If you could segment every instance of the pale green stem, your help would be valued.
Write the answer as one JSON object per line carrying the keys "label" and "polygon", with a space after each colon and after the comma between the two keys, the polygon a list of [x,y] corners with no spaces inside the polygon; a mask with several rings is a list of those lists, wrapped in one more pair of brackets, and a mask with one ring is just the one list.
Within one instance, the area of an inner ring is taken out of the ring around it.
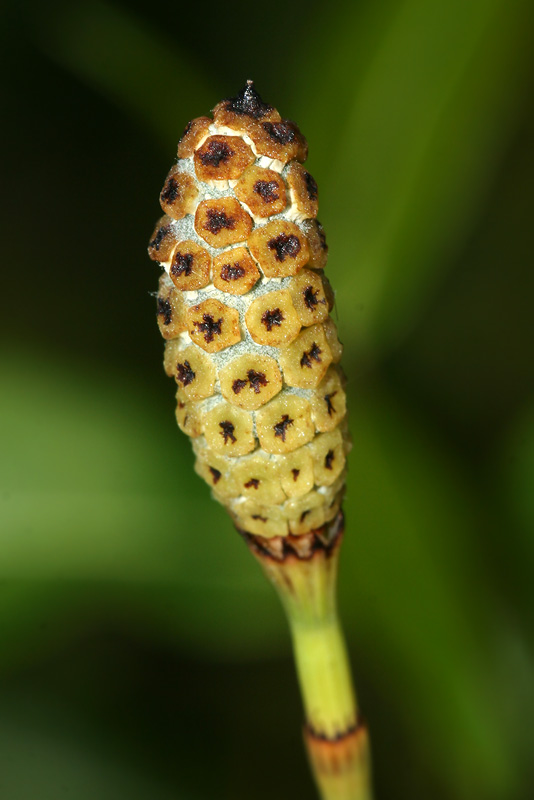
{"label": "pale green stem", "polygon": [[336,611],[337,560],[341,536],[337,536],[324,550],[320,549],[305,556],[301,554],[289,554],[276,558],[254,546],[253,539],[248,540],[251,548],[278,592],[286,610],[291,632],[298,676],[306,715],[306,727],[305,736],[312,768],[323,800],[372,800],[370,773],[370,758],[367,731],[359,716],[346,647]]}
{"label": "pale green stem", "polygon": [[312,721],[314,729],[332,737],[354,727],[357,721],[356,702],[345,643],[337,617],[333,615],[324,619],[308,620],[296,616],[289,620],[292,636],[297,669],[307,720]]}

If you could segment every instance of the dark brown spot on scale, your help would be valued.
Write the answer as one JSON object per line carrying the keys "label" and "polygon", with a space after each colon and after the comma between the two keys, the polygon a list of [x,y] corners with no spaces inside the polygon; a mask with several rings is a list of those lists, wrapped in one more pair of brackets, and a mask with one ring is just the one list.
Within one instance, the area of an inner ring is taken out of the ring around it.
{"label": "dark brown spot on scale", "polygon": [[218,141],[212,141],[207,144],[205,151],[199,154],[199,159],[204,166],[209,166],[218,167],[223,162],[227,161],[230,157],[234,155],[234,152],[227,143]]}
{"label": "dark brown spot on scale", "polygon": [[212,475],[214,484],[217,484],[221,477],[221,472],[215,468],[210,466],[209,469]]}
{"label": "dark brown spot on scale", "polygon": [[259,479],[253,478],[251,478],[248,482],[244,484],[245,489],[246,488],[252,488],[257,489],[260,483]]}
{"label": "dark brown spot on scale", "polygon": [[171,230],[170,224],[159,228],[156,234],[153,239],[149,243],[149,247],[157,251],[159,251],[160,246]]}
{"label": "dark brown spot on scale", "polygon": [[301,524],[310,512],[310,510],[306,510],[301,514],[300,519]]}
{"label": "dark brown spot on scale", "polygon": [[293,468],[292,471],[293,476],[293,480],[296,482],[300,474],[300,469]]}
{"label": "dark brown spot on scale", "polygon": [[253,371],[255,370],[249,370],[247,374],[248,381],[251,387],[256,394],[260,393],[262,386],[266,386],[268,382],[264,373]]}
{"label": "dark brown spot on scale", "polygon": [[274,326],[281,326],[284,319],[284,316],[282,312],[278,307],[274,309],[265,311],[261,318],[262,323],[266,326],[267,331],[271,332]]}
{"label": "dark brown spot on scale", "polygon": [[325,458],[324,464],[326,469],[331,470],[333,469],[332,464],[333,464],[334,456],[334,452],[333,450],[329,450],[326,455]]}
{"label": "dark brown spot on scale", "polygon": [[157,299],[157,316],[163,316],[163,321],[165,326],[171,324],[172,320],[172,310],[169,300],[159,297]]}
{"label": "dark brown spot on scale", "polygon": [[337,391],[334,392],[329,394],[324,395],[324,399],[327,405],[327,410],[330,417],[335,411],[336,410],[332,402],[332,398],[337,394]]}
{"label": "dark brown spot on scale", "polygon": [[249,384],[250,388],[252,388],[256,394],[260,393],[261,387],[267,385],[268,381],[264,373],[254,371],[253,369],[248,370],[246,379],[237,379],[233,381],[232,388],[234,393],[237,394]]}
{"label": "dark brown spot on scale", "polygon": [[311,360],[315,360],[318,364],[322,360],[320,356],[321,352],[322,352],[318,345],[314,342],[310,350],[306,352],[304,351],[300,361],[301,368],[305,366],[311,369],[312,365]]}
{"label": "dark brown spot on scale", "polygon": [[247,81],[246,85],[236,97],[228,99],[226,103],[226,108],[239,115],[244,115],[259,120],[266,116],[269,112],[273,110],[273,107],[263,101],[260,95],[256,90],[252,81]]}
{"label": "dark brown spot on scale", "polygon": [[224,444],[226,445],[229,439],[232,443],[236,443],[236,437],[234,436],[235,426],[229,421],[224,421],[219,423],[219,427],[222,429],[220,435],[224,437]]}
{"label": "dark brown spot on scale", "polygon": [[178,198],[179,194],[179,187],[177,182],[174,177],[170,177],[167,181],[161,193],[161,200],[167,203],[172,203]]}
{"label": "dark brown spot on scale", "polygon": [[191,130],[193,125],[193,121],[189,121],[185,127],[180,140],[184,138]]}
{"label": "dark brown spot on scale", "polygon": [[224,211],[211,208],[208,208],[207,213],[207,221],[204,228],[216,235],[223,229],[234,229],[236,222],[234,218],[228,216]]}
{"label": "dark brown spot on scale", "polygon": [[232,387],[233,391],[235,394],[239,394],[243,388],[245,388],[247,384],[247,380],[239,379],[237,379],[233,381]]}
{"label": "dark brown spot on scale", "polygon": [[313,201],[317,200],[318,196],[318,187],[316,182],[312,175],[308,172],[304,170],[304,178],[309,199]]}
{"label": "dark brown spot on scale", "polygon": [[278,183],[275,181],[258,180],[254,185],[253,191],[259,195],[265,203],[270,203],[276,201],[280,198]]}
{"label": "dark brown spot on scale", "polygon": [[227,282],[237,280],[243,277],[246,273],[246,269],[237,262],[234,262],[234,264],[224,264],[222,268],[220,273],[221,279]]}
{"label": "dark brown spot on scale", "polygon": [[184,274],[188,277],[191,273],[194,260],[194,255],[190,253],[183,254],[178,252],[174,255],[170,271],[170,273],[175,276],[180,276]]}
{"label": "dark brown spot on scale", "polygon": [[186,360],[182,365],[182,363],[178,363],[176,368],[177,372],[177,378],[180,383],[185,387],[191,384],[196,377],[195,373],[191,367],[190,363]]}
{"label": "dark brown spot on scale", "polygon": [[263,123],[263,128],[271,139],[279,144],[284,145],[288,144],[294,141],[296,137],[295,131],[291,123],[285,121],[280,122],[267,122]]}
{"label": "dark brown spot on scale", "polygon": [[268,519],[260,515],[256,514],[257,515],[252,515],[252,519],[256,520],[260,520],[260,521],[264,522],[268,521],[266,520]]}
{"label": "dark brown spot on scale", "polygon": [[313,310],[318,304],[320,302],[324,304],[325,300],[318,301],[317,296],[319,294],[319,290],[314,290],[312,286],[308,285],[303,291],[303,296],[305,305],[309,310]]}
{"label": "dark brown spot on scale", "polygon": [[203,314],[203,322],[194,321],[193,325],[197,328],[198,332],[204,334],[204,340],[208,343],[213,341],[215,335],[219,335],[221,334],[223,318],[219,318],[216,322],[211,314]]}
{"label": "dark brown spot on scale", "polygon": [[273,426],[275,436],[281,438],[284,443],[286,439],[287,428],[293,424],[294,420],[290,418],[288,414],[284,414],[281,420]]}
{"label": "dark brown spot on scale", "polygon": [[268,248],[275,252],[276,261],[283,262],[287,256],[288,257],[295,258],[301,249],[301,244],[297,236],[293,234],[288,235],[282,232],[280,235],[268,241]]}

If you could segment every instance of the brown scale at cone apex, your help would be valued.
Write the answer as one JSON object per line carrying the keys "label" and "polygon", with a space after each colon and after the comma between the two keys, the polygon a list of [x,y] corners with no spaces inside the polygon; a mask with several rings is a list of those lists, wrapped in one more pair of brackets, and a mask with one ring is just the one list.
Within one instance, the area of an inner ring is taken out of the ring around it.
{"label": "brown scale at cone apex", "polygon": [[263,101],[256,89],[252,80],[247,80],[245,85],[241,91],[234,97],[223,101],[227,108],[235,113],[245,115],[260,120],[266,117],[274,110],[273,107]]}
{"label": "brown scale at cone apex", "polygon": [[276,107],[263,99],[252,80],[247,80],[238,93],[217,103],[211,116],[199,116],[188,123],[178,145],[176,162],[170,167],[160,198],[163,211],[149,241],[149,257],[164,269],[157,297],[157,324],[165,342],[164,369],[177,385],[177,424],[191,439],[196,457],[196,471],[209,485],[215,498],[225,506],[239,530],[250,536],[256,551],[278,563],[326,557],[333,550],[328,534],[340,510],[344,488],[346,456],[350,448],[347,440],[345,383],[339,365],[342,349],[331,314],[335,297],[324,272],[328,253],[325,234],[317,219],[320,191],[313,175],[301,164],[307,157],[307,142],[295,123],[282,117]]}

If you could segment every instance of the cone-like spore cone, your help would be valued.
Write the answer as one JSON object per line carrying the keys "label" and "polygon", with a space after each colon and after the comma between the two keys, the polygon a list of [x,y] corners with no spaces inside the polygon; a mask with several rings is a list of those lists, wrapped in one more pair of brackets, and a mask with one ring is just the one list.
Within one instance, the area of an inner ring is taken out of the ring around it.
{"label": "cone-like spore cone", "polygon": [[178,146],[178,159],[169,172],[159,199],[165,215],[159,221],[149,243],[149,256],[163,266],[157,301],[158,325],[166,341],[164,370],[177,381],[177,423],[192,438],[197,469],[242,532],[267,538],[304,535],[321,528],[338,515],[343,491],[348,440],[345,425],[346,405],[343,376],[338,365],[342,350],[332,318],[333,293],[323,271],[328,257],[323,229],[317,220],[318,192],[316,181],[302,165],[307,155],[307,144],[298,127],[261,99],[250,80],[236,97],[217,104],[212,117],[200,117],[189,123]]}

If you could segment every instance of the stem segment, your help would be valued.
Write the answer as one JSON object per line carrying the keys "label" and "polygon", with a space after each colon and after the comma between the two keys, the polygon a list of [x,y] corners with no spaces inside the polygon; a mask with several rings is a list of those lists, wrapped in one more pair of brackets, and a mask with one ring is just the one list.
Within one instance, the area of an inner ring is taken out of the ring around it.
{"label": "stem segment", "polygon": [[336,520],[318,531],[300,536],[269,539],[244,534],[247,543],[278,592],[287,613],[306,716],[305,739],[312,768],[323,800],[372,800],[370,780],[370,757],[367,730],[358,713],[345,643],[339,623],[336,606],[337,563],[343,532],[343,517],[341,512]]}

